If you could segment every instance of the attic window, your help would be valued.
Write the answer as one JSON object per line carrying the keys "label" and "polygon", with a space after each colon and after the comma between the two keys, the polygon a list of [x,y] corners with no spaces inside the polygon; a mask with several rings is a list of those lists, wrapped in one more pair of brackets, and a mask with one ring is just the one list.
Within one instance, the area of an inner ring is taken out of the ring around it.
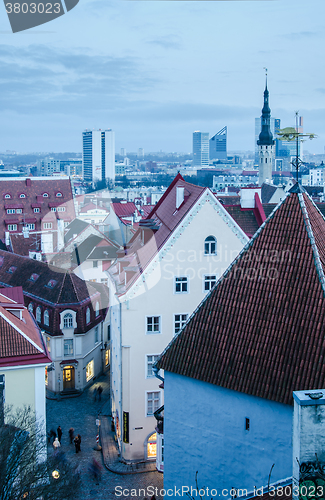
{"label": "attic window", "polygon": [[26,195],[23,193],[21,193],[20,196],[20,198],[26,198]]}
{"label": "attic window", "polygon": [[56,195],[56,197],[62,197],[62,193],[61,192],[57,192]]}
{"label": "attic window", "polygon": [[43,197],[45,198],[49,197],[48,193],[43,193]]}
{"label": "attic window", "polygon": [[45,286],[51,289],[53,289],[57,283],[57,280],[51,279]]}
{"label": "attic window", "polygon": [[7,272],[11,274],[12,274],[16,271],[17,267],[15,266],[11,266],[8,270]]}
{"label": "attic window", "polygon": [[11,199],[11,195],[9,194],[5,194],[4,198],[7,199]]}
{"label": "attic window", "polygon": [[33,282],[37,282],[36,281],[39,277],[40,276],[36,273],[34,273],[30,276],[29,281]]}
{"label": "attic window", "polygon": [[4,257],[2,255],[0,258],[0,267],[2,267],[4,261]]}

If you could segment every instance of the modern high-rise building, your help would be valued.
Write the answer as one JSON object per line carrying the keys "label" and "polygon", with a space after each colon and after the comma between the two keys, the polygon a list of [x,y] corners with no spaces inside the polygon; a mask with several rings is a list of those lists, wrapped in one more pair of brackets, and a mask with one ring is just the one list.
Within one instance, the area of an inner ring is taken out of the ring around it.
{"label": "modern high-rise building", "polygon": [[214,159],[223,160],[227,160],[227,126],[225,126],[212,137],[209,142],[209,156],[210,160]]}
{"label": "modern high-rise building", "polygon": [[193,166],[209,166],[209,133],[203,133],[199,131],[195,131],[193,134]]}
{"label": "modern high-rise building", "polygon": [[95,182],[107,179],[115,179],[115,133],[110,129],[106,130],[87,130],[82,133],[83,145],[83,179],[86,181]]}
{"label": "modern high-rise building", "polygon": [[274,147],[275,141],[274,141],[270,126],[271,116],[271,111],[269,105],[269,92],[267,88],[267,79],[266,81],[264,96],[264,103],[262,111],[261,120],[261,131],[257,143],[259,150],[259,186],[262,186],[263,183],[267,181],[272,182],[272,174],[274,158]]}

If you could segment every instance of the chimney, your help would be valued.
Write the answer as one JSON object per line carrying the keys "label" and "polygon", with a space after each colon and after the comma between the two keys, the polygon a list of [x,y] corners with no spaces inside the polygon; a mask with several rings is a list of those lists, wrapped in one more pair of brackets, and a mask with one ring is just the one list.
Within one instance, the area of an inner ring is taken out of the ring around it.
{"label": "chimney", "polygon": [[325,389],[320,390],[298,391],[293,392],[294,402],[293,435],[293,499],[298,499],[298,486],[304,496],[302,488],[306,489],[306,497],[309,497],[309,489],[313,481],[316,485],[320,480],[324,484],[325,474],[323,470],[325,466]]}
{"label": "chimney", "polygon": [[26,178],[26,186],[30,187],[31,185],[31,179],[30,178]]}
{"label": "chimney", "polygon": [[259,197],[260,201],[261,199],[261,187],[256,187],[258,188],[241,188],[240,193],[240,202],[241,208],[250,208],[254,209],[255,207],[255,193],[257,193]]}
{"label": "chimney", "polygon": [[176,209],[178,209],[180,207],[184,200],[184,187],[177,187],[176,190]]}

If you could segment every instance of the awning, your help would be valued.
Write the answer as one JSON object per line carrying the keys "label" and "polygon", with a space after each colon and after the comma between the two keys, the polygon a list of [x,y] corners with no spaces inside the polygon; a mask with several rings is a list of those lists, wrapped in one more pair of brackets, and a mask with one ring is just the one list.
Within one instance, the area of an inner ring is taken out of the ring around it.
{"label": "awning", "polygon": [[63,367],[63,366],[72,365],[76,366],[78,365],[78,361],[75,359],[71,359],[69,360],[65,360],[60,362],[60,366]]}

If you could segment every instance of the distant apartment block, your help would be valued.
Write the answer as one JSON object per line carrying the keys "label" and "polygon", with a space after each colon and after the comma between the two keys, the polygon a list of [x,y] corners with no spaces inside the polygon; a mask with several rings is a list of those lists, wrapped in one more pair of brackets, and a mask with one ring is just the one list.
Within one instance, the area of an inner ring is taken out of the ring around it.
{"label": "distant apartment block", "polygon": [[63,174],[69,176],[78,175],[82,175],[82,159],[56,160],[52,158],[46,158],[48,159],[39,160],[37,163],[37,169],[38,175],[43,176],[51,176],[57,174],[61,175]]}
{"label": "distant apartment block", "polygon": [[219,160],[227,160],[227,126],[225,126],[212,137],[209,142],[209,156],[210,160],[216,159]]}
{"label": "distant apartment block", "polygon": [[312,186],[324,186],[325,175],[324,174],[324,168],[316,168],[314,169],[310,169],[309,174],[309,185]]}
{"label": "distant apartment block", "polygon": [[209,166],[209,133],[205,133],[198,131],[193,132],[193,165],[198,166]]}
{"label": "distant apartment block", "polygon": [[83,166],[82,170],[83,174],[83,180],[91,182],[95,182],[107,179],[115,179],[115,133],[110,129],[108,130],[87,130],[82,133],[83,145]]}

